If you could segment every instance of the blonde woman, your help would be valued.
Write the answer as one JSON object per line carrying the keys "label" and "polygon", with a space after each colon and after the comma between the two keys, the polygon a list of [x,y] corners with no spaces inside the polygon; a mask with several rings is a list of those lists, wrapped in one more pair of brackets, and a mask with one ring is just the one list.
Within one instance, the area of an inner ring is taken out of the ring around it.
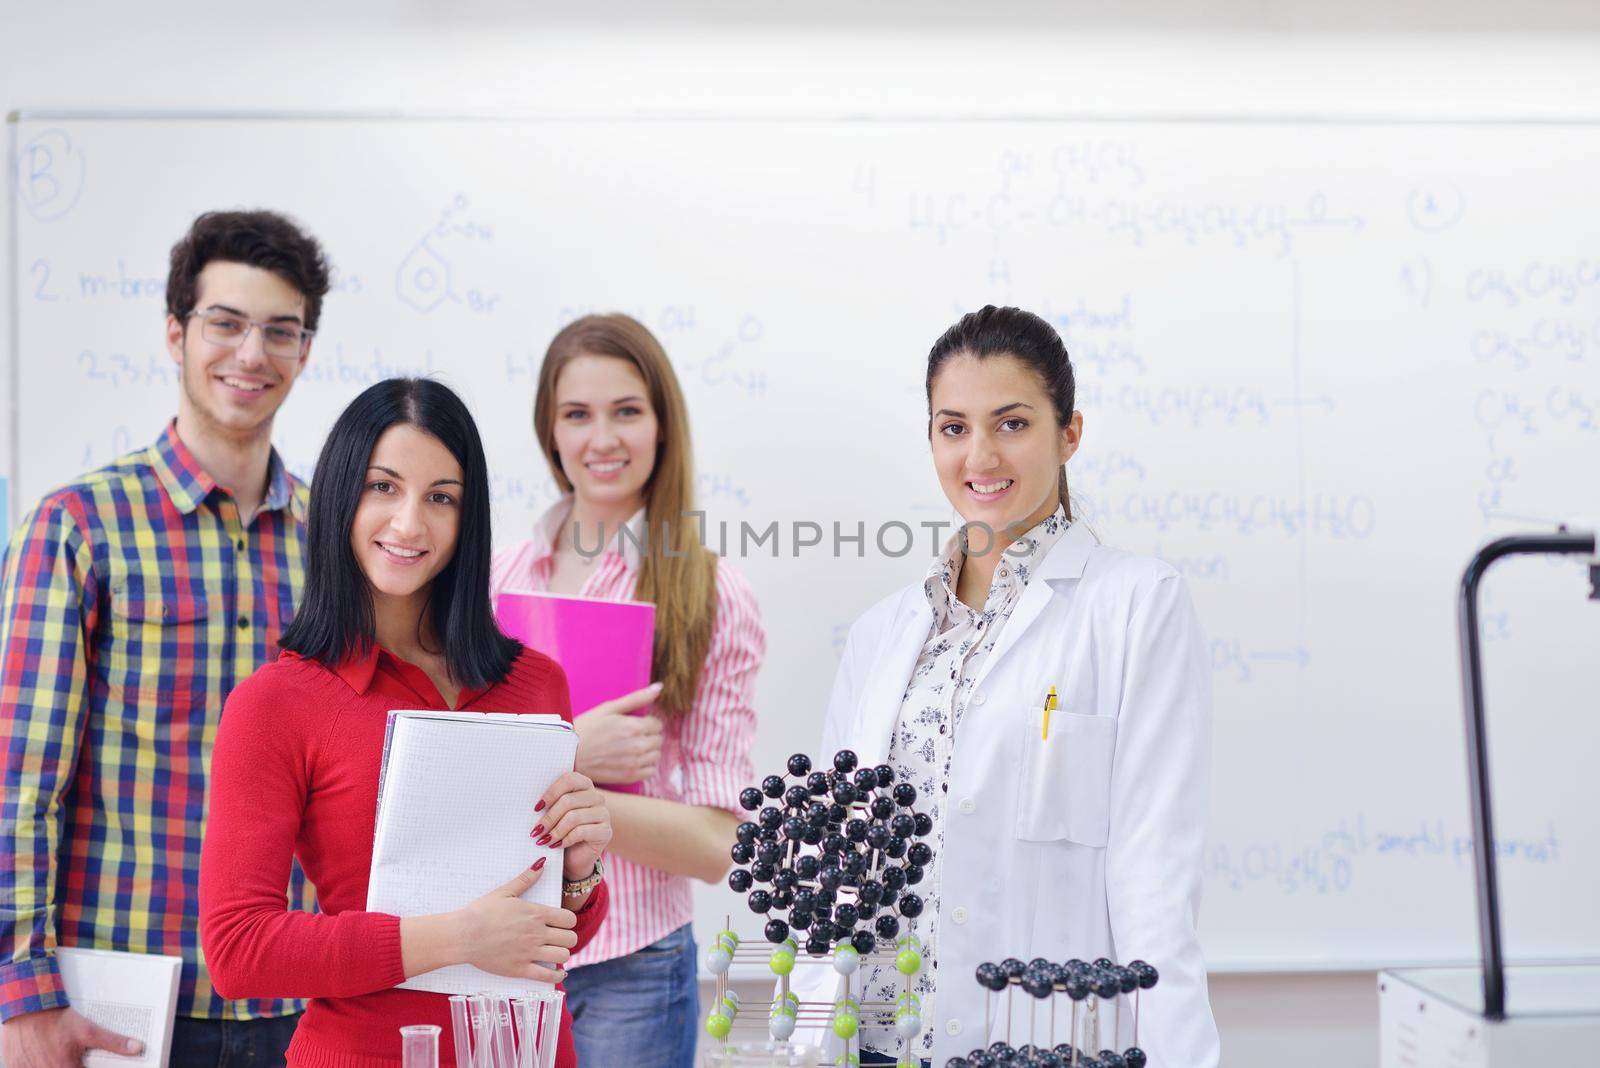
{"label": "blonde woman", "polygon": [[640,793],[607,792],[614,833],[606,861],[612,900],[609,920],[587,947],[571,959],[567,988],[580,1064],[648,1068],[691,1068],[694,1062],[698,1002],[690,878],[718,882],[729,868],[739,792],[754,776],[749,752],[755,734],[754,683],[766,646],[756,600],[737,570],[701,546],[693,501],[692,453],[686,409],[678,382],[660,343],[643,325],[624,315],[586,316],[563,329],[551,343],[542,368],[534,408],[535,433],[563,498],[534,525],[533,537],[495,554],[493,590],[528,589],[598,598],[652,601],[656,607],[652,687],[578,715],[578,769],[602,787],[642,781]]}

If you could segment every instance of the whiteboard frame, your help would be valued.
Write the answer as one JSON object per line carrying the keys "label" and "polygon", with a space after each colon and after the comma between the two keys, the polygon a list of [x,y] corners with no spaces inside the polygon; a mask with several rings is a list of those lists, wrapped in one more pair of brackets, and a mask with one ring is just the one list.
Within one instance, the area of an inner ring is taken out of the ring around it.
{"label": "whiteboard frame", "polygon": [[20,193],[18,188],[20,113],[14,112],[7,116],[6,159],[6,185],[8,234],[7,263],[12,283],[8,295],[9,328],[6,351],[6,379],[8,391],[4,440],[8,453],[4,467],[6,482],[0,501],[0,513],[6,517],[5,536],[9,545],[10,524],[17,515],[16,489],[20,448],[19,417],[21,281],[18,272],[20,264]]}
{"label": "whiteboard frame", "polygon": [[1505,116],[1431,116],[1420,114],[1294,112],[1256,116],[1198,111],[1144,112],[1095,111],[1015,112],[976,110],[966,113],[818,111],[790,112],[670,109],[595,112],[370,110],[273,110],[133,109],[125,111],[85,109],[25,108],[9,111],[5,120],[12,125],[25,121],[238,121],[381,122],[514,122],[572,124],[594,122],[757,122],[790,123],[843,122],[870,124],[965,122],[1183,124],[1263,125],[1498,126],[1584,127],[1600,125],[1600,112],[1576,117],[1529,114]]}

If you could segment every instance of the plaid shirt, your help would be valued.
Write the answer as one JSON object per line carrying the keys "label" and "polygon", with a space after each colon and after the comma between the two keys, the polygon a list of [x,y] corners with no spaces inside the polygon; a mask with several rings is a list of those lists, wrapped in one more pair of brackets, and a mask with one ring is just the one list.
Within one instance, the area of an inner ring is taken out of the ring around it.
{"label": "plaid shirt", "polygon": [[[203,963],[198,938],[198,878],[212,747],[225,699],[235,684],[278,655],[277,640],[302,592],[306,490],[272,453],[267,499],[255,520],[246,527],[231,496],[207,475],[170,426],[157,442],[46,496],[17,530],[5,556],[0,601],[0,757],[0,1019],[68,1004],[52,950],[59,945],[182,956],[178,1015],[249,1020],[301,1011],[300,1002],[266,1000],[226,1002],[214,992]],[[310,895],[297,869],[290,904],[310,909]]]}

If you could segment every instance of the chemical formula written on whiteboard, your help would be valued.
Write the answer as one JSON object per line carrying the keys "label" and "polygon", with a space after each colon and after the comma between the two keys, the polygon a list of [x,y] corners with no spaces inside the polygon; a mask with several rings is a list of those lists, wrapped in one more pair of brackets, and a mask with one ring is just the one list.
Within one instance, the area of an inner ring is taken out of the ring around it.
{"label": "chemical formula written on whiteboard", "polygon": [[[1190,247],[1216,245],[1241,250],[1261,249],[1281,258],[1294,252],[1301,237],[1312,232],[1360,234],[1367,225],[1361,214],[1337,206],[1328,192],[1310,188],[1298,197],[1268,200],[1183,199],[1151,192],[1136,146],[1125,144],[1090,153],[1001,151],[988,184],[940,192],[917,187],[909,177],[902,186],[908,227],[940,246],[974,234],[1001,242],[1016,234],[1035,235],[1042,231],[1092,230],[1136,248],[1173,243]],[[875,208],[889,193],[885,166],[867,161],[856,165],[853,190],[867,207]],[[1002,258],[991,267],[991,277],[1009,277],[1010,266]]]}
{"label": "chemical formula written on whiteboard", "polygon": [[395,294],[401,303],[421,314],[430,314],[450,301],[474,314],[491,315],[501,308],[501,295],[482,284],[473,285],[459,266],[460,256],[495,240],[494,228],[469,212],[471,202],[465,194],[456,194],[449,205],[441,210],[434,223],[410,249],[395,272]]}
{"label": "chemical formula written on whiteboard", "polygon": [[[1284,894],[1344,894],[1360,889],[1361,873],[1370,866],[1388,863],[1434,863],[1464,866],[1472,863],[1474,840],[1470,833],[1439,818],[1422,820],[1413,825],[1389,825],[1359,813],[1339,820],[1306,840],[1212,843],[1203,865],[1207,881],[1228,890],[1274,889]],[[1501,864],[1556,865],[1561,861],[1561,844],[1554,820],[1536,833],[1496,834],[1495,853]]]}

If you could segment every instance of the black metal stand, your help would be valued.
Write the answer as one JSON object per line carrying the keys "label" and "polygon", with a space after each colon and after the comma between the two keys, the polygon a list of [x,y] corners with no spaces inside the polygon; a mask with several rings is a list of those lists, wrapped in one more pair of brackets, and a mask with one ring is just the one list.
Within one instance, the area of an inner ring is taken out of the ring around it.
{"label": "black metal stand", "polygon": [[[1491,1021],[1505,1019],[1505,986],[1499,910],[1497,869],[1493,845],[1493,831],[1477,601],[1478,587],[1489,566],[1501,557],[1527,554],[1596,556],[1595,535],[1570,533],[1563,528],[1555,534],[1509,536],[1489,543],[1472,558],[1464,573],[1461,586],[1459,624],[1466,723],[1468,766],[1473,828],[1480,944],[1483,957],[1484,1016]],[[1590,564],[1591,599],[1600,600],[1600,560]]]}

